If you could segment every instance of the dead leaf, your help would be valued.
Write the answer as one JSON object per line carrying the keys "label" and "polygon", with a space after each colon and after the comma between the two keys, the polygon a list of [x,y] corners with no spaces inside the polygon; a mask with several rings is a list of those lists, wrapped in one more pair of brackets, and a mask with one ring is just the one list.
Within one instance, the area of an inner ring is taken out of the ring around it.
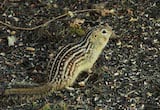
{"label": "dead leaf", "polygon": [[131,22],[135,22],[138,21],[138,18],[135,18],[131,17],[129,21]]}
{"label": "dead leaf", "polygon": [[74,21],[70,23],[70,27],[82,27],[80,26],[84,23],[85,19],[80,19],[76,18],[75,20],[74,18]]}
{"label": "dead leaf", "polygon": [[115,10],[114,9],[108,10],[110,9],[102,9],[101,11],[101,15],[104,16],[106,16],[110,14],[115,15]]}
{"label": "dead leaf", "polygon": [[34,52],[35,50],[35,48],[31,47],[26,47],[26,50],[29,51]]}
{"label": "dead leaf", "polygon": [[129,15],[133,15],[133,11],[131,9],[127,9],[127,11]]}

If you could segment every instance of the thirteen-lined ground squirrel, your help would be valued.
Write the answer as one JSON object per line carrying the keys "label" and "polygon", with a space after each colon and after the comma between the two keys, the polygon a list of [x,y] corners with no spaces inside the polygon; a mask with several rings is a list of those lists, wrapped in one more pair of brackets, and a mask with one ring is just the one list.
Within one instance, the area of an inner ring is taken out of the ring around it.
{"label": "thirteen-lined ground squirrel", "polygon": [[81,42],[77,43],[69,44],[63,48],[61,50],[54,59],[49,62],[49,82],[41,86],[36,87],[24,88],[17,88],[5,89],[3,93],[4,96],[16,95],[19,96],[33,96],[31,95],[38,96],[43,96],[52,92],[63,88],[72,86],[72,85],[79,74],[84,71],[88,72],[92,67],[95,62],[101,53],[103,49],[107,43],[109,39],[113,33],[111,27],[106,24],[107,25],[99,25],[91,29],[84,38]]}

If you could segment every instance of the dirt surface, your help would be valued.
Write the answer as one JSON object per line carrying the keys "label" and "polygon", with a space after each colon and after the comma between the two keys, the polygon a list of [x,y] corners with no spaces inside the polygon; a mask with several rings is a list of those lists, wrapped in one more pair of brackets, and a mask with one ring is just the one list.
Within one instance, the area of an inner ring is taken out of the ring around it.
{"label": "dirt surface", "polygon": [[[32,103],[23,103],[19,104],[16,100],[7,98],[5,103],[1,101],[1,110],[56,110],[78,110],[76,109],[86,110],[156,110],[160,109],[160,33],[160,4],[159,0],[95,0],[36,0],[32,1],[26,0],[4,0],[0,2],[0,21],[2,21],[0,25],[0,90],[13,87],[39,85],[47,82],[47,78],[46,67],[50,57],[55,55],[60,49],[62,47],[71,42],[76,42],[83,37],[88,29],[100,23],[108,23],[115,31],[117,38],[115,39],[111,39],[95,65],[93,68],[93,73],[84,87],[80,87],[77,83],[87,77],[87,73],[82,73],[74,84],[74,91],[65,90],[57,91],[50,96]],[[68,12],[69,11],[69,15],[56,20],[42,27],[32,30],[18,29],[13,26],[16,26],[24,28],[31,28],[43,24],[53,18]],[[101,11],[84,12],[75,14],[74,11],[82,10],[92,8],[102,8]],[[10,24],[12,27],[8,27],[2,23]]]}

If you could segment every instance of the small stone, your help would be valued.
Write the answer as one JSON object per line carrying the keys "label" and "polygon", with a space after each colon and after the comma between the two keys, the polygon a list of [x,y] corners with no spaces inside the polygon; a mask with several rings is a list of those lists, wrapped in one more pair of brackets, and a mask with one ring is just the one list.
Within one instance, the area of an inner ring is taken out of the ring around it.
{"label": "small stone", "polygon": [[55,8],[58,8],[58,5],[57,4],[53,4],[54,9]]}
{"label": "small stone", "polygon": [[5,17],[8,15],[5,13],[3,13],[2,16]]}
{"label": "small stone", "polygon": [[85,86],[85,82],[83,81],[82,81],[78,83],[79,86],[84,87]]}
{"label": "small stone", "polygon": [[81,102],[81,97],[79,95],[76,100],[77,102]]}
{"label": "small stone", "polygon": [[19,21],[19,18],[15,17],[12,18],[17,22]]}
{"label": "small stone", "polygon": [[1,52],[0,54],[1,56],[5,56],[5,53]]}
{"label": "small stone", "polygon": [[24,45],[23,42],[21,42],[17,45],[19,46],[23,46]]}
{"label": "small stone", "polygon": [[118,71],[117,73],[114,73],[114,76],[118,76],[119,75]]}
{"label": "small stone", "polygon": [[108,60],[110,59],[110,57],[106,55],[105,54],[105,59]]}
{"label": "small stone", "polygon": [[68,10],[68,14],[70,17],[74,17],[74,16],[73,12],[69,11]]}
{"label": "small stone", "polygon": [[13,17],[13,15],[9,14],[11,15],[8,15],[9,18]]}
{"label": "small stone", "polygon": [[99,97],[96,96],[94,99],[94,101],[98,101]]}
{"label": "small stone", "polygon": [[148,84],[145,80],[144,83],[144,85],[147,85]]}
{"label": "small stone", "polygon": [[130,107],[130,109],[128,110],[137,110],[136,105],[135,104],[131,104]]}
{"label": "small stone", "polygon": [[131,17],[129,21],[131,22],[135,22],[139,20],[136,18]]}
{"label": "small stone", "polygon": [[115,44],[119,46],[122,44],[120,40]]}
{"label": "small stone", "polygon": [[153,41],[156,45],[157,44],[159,43],[158,39],[154,39]]}
{"label": "small stone", "polygon": [[16,33],[16,31],[11,31],[10,33],[11,35],[15,35]]}
{"label": "small stone", "polygon": [[153,94],[149,92],[145,93],[147,94],[147,96],[151,97],[152,95]]}
{"label": "small stone", "polygon": [[14,36],[8,36],[7,38],[8,42],[8,46],[13,46],[16,41],[16,37]]}

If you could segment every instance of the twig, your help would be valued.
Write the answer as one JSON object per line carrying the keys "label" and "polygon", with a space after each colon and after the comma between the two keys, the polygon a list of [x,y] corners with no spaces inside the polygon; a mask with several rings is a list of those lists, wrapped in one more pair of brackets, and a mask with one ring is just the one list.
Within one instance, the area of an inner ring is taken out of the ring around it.
{"label": "twig", "polygon": [[[24,30],[31,31],[37,29],[41,27],[45,27],[46,26],[50,23],[56,20],[64,17],[70,14],[66,13],[64,14],[63,14],[54,18],[52,18],[52,19],[48,21],[43,24],[33,27],[29,28],[25,28],[21,27],[13,26],[9,24],[5,23],[2,21],[0,21],[0,25],[1,24],[8,27],[9,28],[19,30]],[[86,12],[97,11],[101,9],[86,9],[84,10],[80,10],[72,12],[73,14]]]}
{"label": "twig", "polygon": [[4,4],[5,4],[7,0],[5,0],[1,3],[0,8],[2,9]]}

